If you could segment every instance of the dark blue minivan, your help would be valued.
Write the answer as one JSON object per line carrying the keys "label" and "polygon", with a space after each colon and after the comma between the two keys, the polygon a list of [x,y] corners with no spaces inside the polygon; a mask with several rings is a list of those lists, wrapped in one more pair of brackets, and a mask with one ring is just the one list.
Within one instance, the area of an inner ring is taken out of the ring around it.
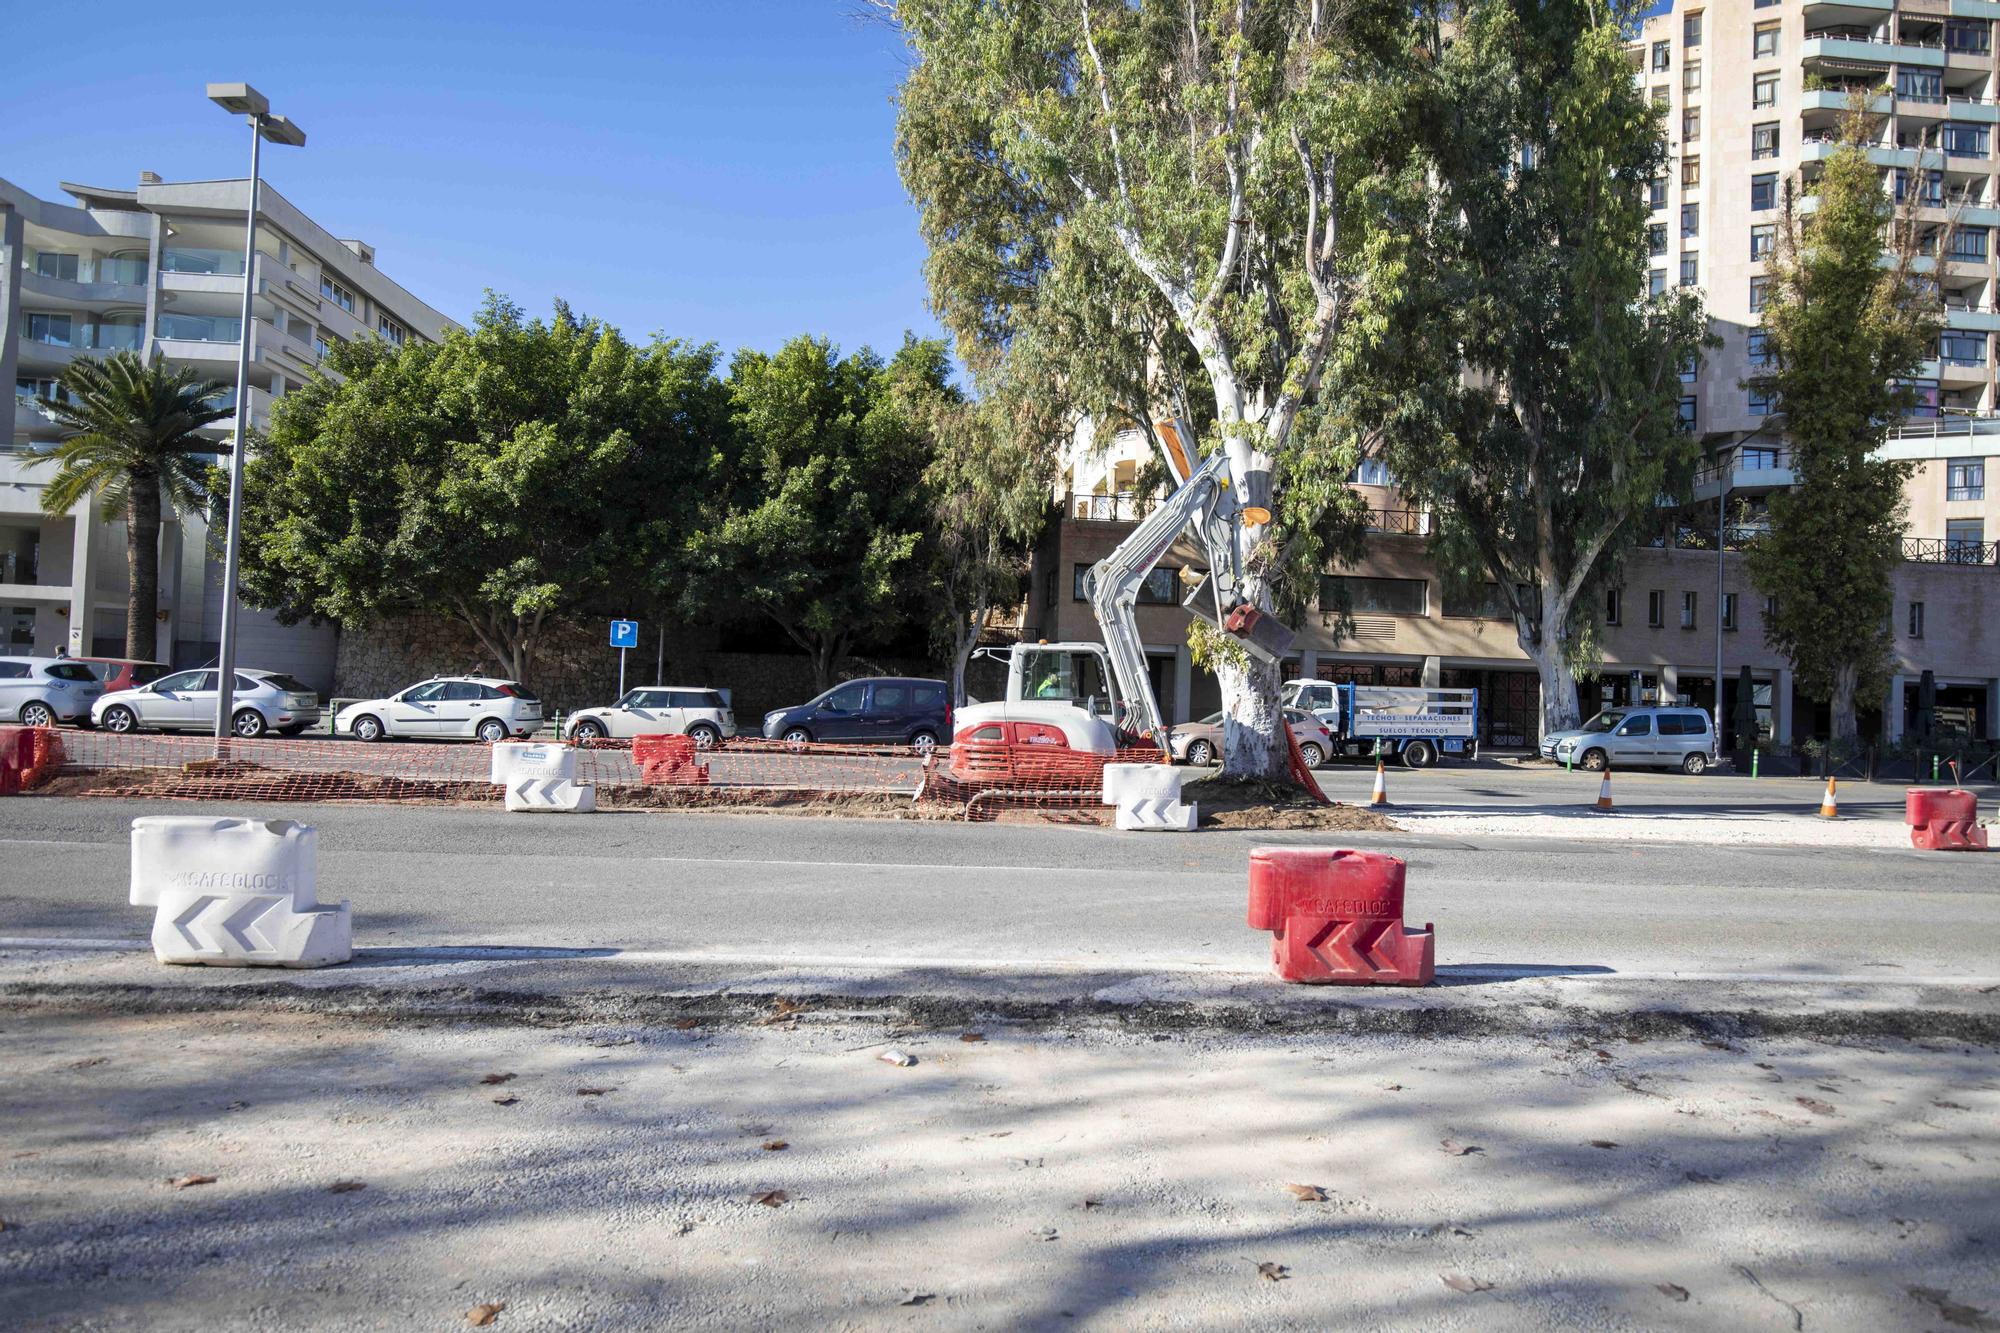
{"label": "dark blue minivan", "polygon": [[851,680],[836,686],[806,704],[766,713],[762,729],[764,737],[800,744],[818,742],[854,742],[911,746],[924,753],[949,739],[950,717],[947,683],[936,679],[888,677]]}

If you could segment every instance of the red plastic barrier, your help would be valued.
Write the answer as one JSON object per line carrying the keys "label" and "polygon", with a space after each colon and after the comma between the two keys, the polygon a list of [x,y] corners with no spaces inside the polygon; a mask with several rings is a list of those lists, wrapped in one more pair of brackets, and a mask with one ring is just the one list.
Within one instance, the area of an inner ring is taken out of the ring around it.
{"label": "red plastic barrier", "polygon": [[1988,833],[1977,821],[1977,797],[1964,789],[1913,788],[1906,791],[1906,822],[1910,827],[1913,847],[1927,850],[1988,850]]}
{"label": "red plastic barrier", "polygon": [[697,748],[693,738],[686,735],[639,735],[632,740],[632,757],[640,769],[642,782],[648,785],[706,785],[709,780],[708,768],[696,760]]}
{"label": "red plastic barrier", "polygon": [[1429,922],[1421,932],[1403,927],[1405,864],[1399,857],[1350,849],[1255,848],[1250,856],[1248,925],[1273,933],[1273,964],[1284,980],[1310,983],[1426,985],[1434,979],[1435,938]]}
{"label": "red plastic barrier", "polygon": [[0,727],[0,795],[9,795],[32,789],[54,774],[63,764],[64,752],[60,734],[53,728],[10,727]]}

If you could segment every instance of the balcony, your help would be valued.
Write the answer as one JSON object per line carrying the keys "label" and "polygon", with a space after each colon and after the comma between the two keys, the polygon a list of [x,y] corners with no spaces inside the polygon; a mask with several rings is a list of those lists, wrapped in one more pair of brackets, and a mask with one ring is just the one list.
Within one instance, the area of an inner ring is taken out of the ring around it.
{"label": "balcony", "polygon": [[1392,535],[1429,536],[1433,530],[1434,521],[1429,511],[1409,508],[1397,509],[1380,509],[1372,508],[1367,511],[1367,530],[1371,532]]}
{"label": "balcony", "polygon": [[1069,494],[1064,501],[1063,512],[1066,517],[1081,522],[1110,523],[1137,523],[1158,503],[1158,498],[1129,491],[1100,494]]}
{"label": "balcony", "polygon": [[2000,542],[1978,542],[1945,538],[1919,538],[1905,537],[1902,542],[1904,561],[1924,563],[1976,566],[1992,566],[2000,562]]}
{"label": "balcony", "polygon": [[1895,40],[1879,35],[1822,29],[1807,32],[1801,50],[1801,58],[1808,62],[1818,59],[1859,62],[1881,66],[1886,79],[1890,62],[1914,66],[1943,67],[1946,63],[1946,54],[1941,39],[1923,42]]}
{"label": "balcony", "polygon": [[1724,487],[1732,494],[1753,494],[1788,488],[1796,483],[1791,450],[1781,447],[1737,446],[1708,461],[1698,469],[1695,478],[1693,497],[1696,501],[1714,500]]}

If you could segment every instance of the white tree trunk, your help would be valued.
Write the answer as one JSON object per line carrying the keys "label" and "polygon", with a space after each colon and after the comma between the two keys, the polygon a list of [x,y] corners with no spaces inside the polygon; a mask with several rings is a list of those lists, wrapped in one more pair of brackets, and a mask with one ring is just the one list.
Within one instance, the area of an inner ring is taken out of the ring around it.
{"label": "white tree trunk", "polygon": [[1535,664],[1539,680],[1543,734],[1576,727],[1581,721],[1576,681],[1568,666],[1564,630],[1570,607],[1560,596],[1560,590],[1544,583],[1541,592],[1542,617],[1538,636],[1517,624],[1517,639],[1523,650]]}
{"label": "white tree trunk", "polygon": [[[1286,781],[1289,776],[1289,746],[1282,732],[1282,710],[1279,703],[1280,673],[1277,666],[1245,652],[1242,664],[1221,663],[1217,671],[1222,696],[1224,720],[1223,775]],[[1246,399],[1226,358],[1208,355],[1205,359],[1215,390],[1232,488],[1239,506],[1271,507],[1271,455],[1254,447],[1246,421]],[[1269,540],[1269,527],[1244,525],[1237,529],[1237,557],[1245,576],[1240,589],[1245,601],[1268,613],[1273,605],[1269,585],[1254,557]]]}

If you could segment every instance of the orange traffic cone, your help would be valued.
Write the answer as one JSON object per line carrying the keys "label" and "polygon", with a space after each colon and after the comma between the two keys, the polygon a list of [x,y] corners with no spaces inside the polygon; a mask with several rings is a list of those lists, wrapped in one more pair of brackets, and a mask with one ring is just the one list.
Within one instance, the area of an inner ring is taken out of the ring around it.
{"label": "orange traffic cone", "polygon": [[1834,819],[1839,817],[1837,805],[1836,782],[1835,778],[1829,775],[1825,792],[1819,814],[1823,818]]}
{"label": "orange traffic cone", "polygon": [[1371,806],[1385,806],[1389,804],[1386,789],[1385,771],[1383,759],[1378,754],[1378,761],[1371,801]]}
{"label": "orange traffic cone", "polygon": [[1614,808],[1611,792],[1610,777],[1610,769],[1608,764],[1603,772],[1600,788],[1595,807],[1599,812],[1612,812]]}

